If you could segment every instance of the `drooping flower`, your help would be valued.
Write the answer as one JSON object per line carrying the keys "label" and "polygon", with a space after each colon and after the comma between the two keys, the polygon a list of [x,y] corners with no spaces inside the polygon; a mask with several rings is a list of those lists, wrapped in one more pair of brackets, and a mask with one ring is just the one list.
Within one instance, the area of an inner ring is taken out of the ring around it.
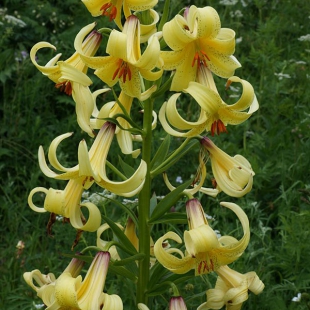
{"label": "drooping flower", "polygon": [[239,154],[232,157],[227,154],[219,148],[208,138],[204,137],[201,141],[202,148],[204,148],[208,153],[210,157],[211,162],[212,170],[215,180],[218,189],[221,190],[231,197],[241,197],[248,193],[252,189],[254,173],[248,160]]}
{"label": "drooping flower", "polygon": [[181,297],[183,296],[174,296],[173,298],[172,296],[169,302],[169,310],[187,310],[187,308],[183,298]]}
{"label": "drooping flower", "polygon": [[[101,223],[101,214],[97,206],[90,202],[80,203],[83,190],[84,177],[81,177],[76,179],[70,179],[67,184],[66,188],[63,190],[47,189],[43,187],[35,187],[30,193],[28,197],[28,203],[31,209],[38,213],[50,212],[64,217],[69,219],[72,226],[77,229],[92,232],[97,230]],[[40,192],[46,194],[44,201],[44,207],[42,208],[37,207],[33,202],[33,195]],[[88,220],[85,219],[81,209],[85,207],[88,211]]]}
{"label": "drooping flower", "polygon": [[[114,101],[106,103],[98,112],[94,114],[95,118],[91,120],[91,124],[92,128],[96,129],[100,129],[104,123],[106,118],[112,118],[116,115],[123,114],[123,112],[118,102],[121,104],[126,111],[129,116],[132,104],[134,98],[127,95],[122,91],[119,96],[118,101]],[[123,154],[131,154],[135,159],[140,153],[140,149],[133,150],[133,145],[134,137],[132,133],[127,130],[131,128],[131,126],[128,121],[122,117],[117,117],[116,119],[121,127],[117,127],[115,132],[118,143],[121,149]]]}
{"label": "drooping flower", "polygon": [[112,181],[107,177],[106,168],[107,155],[115,133],[115,125],[108,122],[105,122],[96,137],[89,151],[88,150],[85,140],[82,140],[79,145],[78,154],[78,158],[79,164],[71,168],[67,168],[61,165],[58,160],[56,154],[57,148],[60,142],[71,135],[71,133],[64,134],[54,139],[50,147],[48,156],[51,165],[56,169],[65,173],[58,174],[51,170],[48,166],[45,159],[44,152],[42,147],[39,148],[39,164],[42,171],[45,175],[52,178],[66,180],[84,177],[84,188],[89,188],[94,180],[99,186],[100,186],[117,195],[128,197],[132,196],[139,192],[144,184],[146,172],[146,163],[142,160],[135,173],[127,180],[118,182]]}
{"label": "drooping flower", "polygon": [[110,259],[110,255],[109,252],[98,252],[92,262],[83,281],[81,275],[74,275],[66,270],[58,277],[52,285],[48,285],[42,286],[41,293],[42,299],[48,310],[74,309],[77,310],[99,310],[104,308],[114,310],[123,310],[123,304],[121,298],[117,295],[110,295],[103,292]]}
{"label": "drooping flower", "polygon": [[[72,96],[76,104],[76,110],[78,123],[83,130],[91,136],[94,136],[92,131],[89,126],[90,118],[94,108],[94,104],[95,99],[88,87],[92,84],[91,79],[86,75],[88,67],[83,62],[78,53],[76,52],[68,59],[64,61],[58,61],[61,55],[62,54],[58,54],[53,58],[44,66],[42,66],[37,63],[36,56],[38,50],[47,47],[56,50],[56,47],[47,42],[39,42],[33,46],[30,53],[30,57],[33,63],[37,68],[40,71],[54,82],[56,83],[56,87],[61,89],[67,94]],[[82,43],[81,48],[86,55],[91,56],[95,54],[99,47],[102,39],[102,35],[96,31],[92,31]]]}
{"label": "drooping flower", "polygon": [[[163,72],[161,67],[160,52],[160,46],[157,36],[151,36],[148,41],[148,45],[143,54],[141,54],[140,45],[140,24],[137,16],[131,15],[126,21],[122,33],[116,30],[112,30],[107,44],[106,51],[109,56],[95,57],[91,57],[84,53],[82,47],[82,43],[85,36],[93,29],[94,25],[91,24],[83,28],[76,37],[74,45],[80,56],[87,65],[95,70],[95,73],[100,79],[111,87],[118,82],[123,91],[129,96],[144,99],[152,93],[156,88],[151,88],[144,92],[144,85],[142,78],[150,81],[154,81],[160,78]],[[157,71],[153,71],[156,67],[160,69]]]}
{"label": "drooping flower", "polygon": [[256,295],[261,293],[264,289],[264,285],[255,272],[249,272],[245,274],[241,274],[233,270],[227,266],[222,266],[215,272],[219,275],[214,289],[209,289],[206,294],[207,294],[207,301],[198,307],[198,310],[220,309],[226,305],[226,310],[240,310],[243,304],[248,298],[248,291],[252,292]]}
{"label": "drooping flower", "polygon": [[[242,209],[237,205],[233,203],[221,202],[221,205],[230,209],[237,215],[242,225],[244,234],[240,241],[230,236],[222,236],[218,238],[214,230],[209,226],[200,202],[196,199],[191,199],[186,203],[186,207],[189,226],[189,231],[184,231],[184,241],[186,249],[185,256],[182,251],[176,248],[171,248],[165,251],[161,244],[167,239],[171,239],[181,244],[182,240],[175,232],[169,232],[157,240],[154,247],[154,252],[157,259],[165,268],[175,273],[180,274],[185,273],[195,268],[195,275],[205,274],[216,270],[221,266],[229,264],[238,259],[248,245],[250,235],[248,218]],[[177,253],[180,258],[172,254]]]}
{"label": "drooping flower", "polygon": [[196,80],[198,69],[202,66],[208,67],[212,72],[221,77],[228,78],[232,76],[237,68],[241,66],[237,59],[232,55],[235,50],[235,32],[227,28],[221,28],[220,18],[216,10],[211,7],[198,8],[193,5],[184,11],[184,16],[176,15],[175,18],[165,24],[163,28],[163,36],[167,44],[173,51],[165,51],[161,52],[161,56],[164,61],[164,69],[169,70],[176,70],[171,86],[171,90],[180,91],[188,87],[189,82]]}
{"label": "drooping flower", "polygon": [[[24,272],[23,277],[26,282],[33,290],[37,292],[38,298],[39,296],[42,300],[42,294],[46,287],[54,287],[56,279],[56,278],[53,273],[50,273],[46,275],[41,273],[38,269],[37,269],[30,272]],[[85,263],[85,262],[77,258],[73,258],[69,264],[64,271],[70,273],[73,277],[77,277],[81,271]]]}
{"label": "drooping flower", "polygon": [[[243,92],[240,98],[236,103],[229,105],[224,102],[216,90],[196,82],[190,82],[188,87],[184,91],[192,96],[200,106],[200,113],[197,121],[192,122],[184,119],[179,113],[177,109],[177,100],[181,93],[177,93],[171,96],[169,100],[162,106],[159,114],[159,118],[166,132],[172,135],[180,137],[192,137],[200,134],[204,131],[210,131],[212,136],[216,133],[226,132],[226,125],[229,124],[235,125],[240,124],[248,119],[258,108],[258,103],[253,88],[250,83],[235,76],[229,78],[228,83],[235,82],[241,83],[243,87]],[[168,124],[170,124],[180,131],[174,129]]]}
{"label": "drooping flower", "polygon": [[126,18],[131,15],[131,10],[136,11],[143,11],[151,9],[157,4],[158,0],[82,0],[82,1],[92,16],[96,17],[101,15],[105,16],[109,16],[110,21],[114,20],[118,27],[122,30],[122,22],[121,24],[122,13],[121,9],[123,8],[124,14]]}

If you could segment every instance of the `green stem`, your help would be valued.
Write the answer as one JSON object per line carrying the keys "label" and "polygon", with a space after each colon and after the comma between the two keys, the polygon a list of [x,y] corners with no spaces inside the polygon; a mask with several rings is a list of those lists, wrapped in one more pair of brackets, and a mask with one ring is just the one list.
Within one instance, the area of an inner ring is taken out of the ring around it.
{"label": "green stem", "polygon": [[143,138],[142,147],[142,159],[147,163],[147,172],[144,185],[139,195],[138,215],[139,227],[139,253],[144,254],[144,258],[139,263],[139,275],[137,285],[137,304],[142,303],[147,304],[147,300],[148,298],[146,293],[148,285],[149,277],[150,255],[150,228],[148,223],[150,215],[151,182],[150,170],[152,138],[152,118],[153,102],[149,99],[145,101],[144,108],[143,128],[145,135]]}

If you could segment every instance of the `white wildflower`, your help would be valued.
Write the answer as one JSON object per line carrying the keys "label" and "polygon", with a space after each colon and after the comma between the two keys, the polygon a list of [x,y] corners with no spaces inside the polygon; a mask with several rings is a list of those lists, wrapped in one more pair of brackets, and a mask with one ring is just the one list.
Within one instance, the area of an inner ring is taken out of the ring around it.
{"label": "white wildflower", "polygon": [[10,15],[6,15],[4,18],[9,22],[7,23],[13,23],[11,24],[16,25],[22,28],[26,26],[26,23],[23,21],[22,20]]}
{"label": "white wildflower", "polygon": [[238,0],[221,0],[219,3],[223,5],[230,6],[232,6],[238,3]]}
{"label": "white wildflower", "polygon": [[176,183],[181,183],[182,185],[183,181],[183,180],[181,176],[177,176],[176,181]]}
{"label": "white wildflower", "polygon": [[288,74],[280,73],[274,73],[279,79],[280,80],[284,79],[283,78],[289,79],[292,77]]}
{"label": "white wildflower", "polygon": [[292,301],[295,302],[300,302],[301,300],[301,293],[298,293],[297,296],[292,298]]}
{"label": "white wildflower", "polygon": [[309,34],[302,36],[297,39],[300,41],[305,41],[309,42],[310,40],[310,34]]}

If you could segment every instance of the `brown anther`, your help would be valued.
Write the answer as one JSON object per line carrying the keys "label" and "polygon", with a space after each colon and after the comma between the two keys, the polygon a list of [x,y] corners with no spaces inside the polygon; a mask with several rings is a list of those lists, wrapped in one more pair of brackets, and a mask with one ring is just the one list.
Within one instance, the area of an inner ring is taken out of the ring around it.
{"label": "brown anther", "polygon": [[65,92],[68,96],[72,95],[72,86],[70,81],[65,81],[63,82],[62,82],[55,84],[55,87],[59,89],[60,89],[61,92]]}
{"label": "brown anther", "polygon": [[197,66],[199,69],[200,65],[204,65],[206,68],[207,66],[206,58],[209,62],[210,60],[210,59],[204,51],[200,50],[201,51],[196,51],[194,57],[192,61],[192,67],[194,66],[197,61]]}
{"label": "brown anther", "polygon": [[232,83],[232,81],[230,80],[228,80],[225,86],[226,90],[229,88]]}
{"label": "brown anther", "polygon": [[215,133],[218,135],[223,132],[227,133],[227,130],[223,122],[219,119],[215,121],[214,121],[211,126],[211,134],[213,137]]}
{"label": "brown anther", "polygon": [[111,21],[116,18],[117,12],[117,8],[110,2],[109,2],[105,4],[100,8],[100,11],[102,11],[102,15],[105,16],[109,16],[109,20]]}
{"label": "brown anther", "polygon": [[117,76],[119,80],[120,79],[122,78],[123,83],[125,83],[127,79],[127,75],[128,76],[128,80],[130,81],[132,77],[131,71],[128,64],[122,60],[120,59],[119,58],[118,65],[118,66],[114,73],[112,77],[113,81]]}

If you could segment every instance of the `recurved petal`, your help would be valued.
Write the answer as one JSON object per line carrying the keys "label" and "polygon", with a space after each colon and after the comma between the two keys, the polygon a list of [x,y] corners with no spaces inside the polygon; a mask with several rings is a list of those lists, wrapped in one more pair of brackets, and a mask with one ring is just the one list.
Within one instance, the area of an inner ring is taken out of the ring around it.
{"label": "recurved petal", "polygon": [[146,162],[142,160],[139,166],[133,175],[128,179],[124,181],[117,182],[109,180],[104,170],[102,169],[100,173],[102,180],[99,182],[97,184],[106,189],[118,195],[126,197],[130,197],[136,194],[141,190],[145,180],[145,177],[147,169]]}
{"label": "recurved petal", "polygon": [[250,114],[254,113],[257,109],[258,111],[259,105],[257,99],[255,95],[253,87],[250,83],[245,80],[241,79],[237,76],[233,76],[228,79],[228,83],[237,82],[241,83],[243,88],[243,90],[242,94],[240,98],[236,103],[229,106],[229,108],[238,111],[242,111],[248,108],[250,108],[248,112]]}
{"label": "recurved petal", "polygon": [[81,84],[74,82],[72,82],[72,96],[76,104],[76,107],[77,121],[81,129],[86,132],[89,136],[94,137],[94,134],[90,125],[90,119],[95,107],[95,100],[88,86],[85,86]]}
{"label": "recurved petal", "polygon": [[46,66],[42,66],[37,63],[36,58],[36,54],[39,49],[47,47],[56,50],[55,46],[47,42],[39,42],[32,47],[30,54],[30,58],[32,62],[37,68],[40,71],[45,75],[46,75],[52,80],[56,83],[57,83],[59,76],[60,78],[60,73],[59,66],[54,64],[58,61],[59,57],[60,59],[61,54],[57,54],[52,60],[48,62]]}
{"label": "recurved petal", "polygon": [[106,47],[106,52],[110,55],[117,58],[122,59],[125,61],[129,61],[130,63],[130,59],[127,59],[127,47],[128,41],[127,43],[128,36],[124,33],[118,31],[114,29],[111,33]]}
{"label": "recurved petal", "polygon": [[219,16],[217,12],[213,7],[207,6],[202,8],[198,8],[192,5],[189,10],[187,18],[188,23],[190,30],[197,33],[196,36],[198,38],[208,38],[212,39],[216,37],[220,31],[221,27],[221,24]]}
{"label": "recurved petal", "polygon": [[58,81],[60,82],[65,81],[70,81],[75,82],[84,86],[88,86],[92,84],[92,82],[90,78],[84,73],[67,63],[62,61],[59,61],[58,63],[61,74]]}
{"label": "recurved petal", "polygon": [[[56,279],[53,273],[50,273],[46,275],[41,273],[38,269],[37,269],[30,272],[25,272],[23,275],[23,277],[25,281],[31,288],[37,292],[42,286],[47,285],[56,281]],[[35,280],[36,284],[34,282]]]}
{"label": "recurved petal", "polygon": [[196,33],[194,33],[186,29],[189,29],[188,24],[184,17],[180,15],[176,15],[175,18],[165,24],[162,31],[163,31],[163,36],[168,46],[173,50],[178,50],[182,49],[187,45],[193,42],[196,38]]}
{"label": "recurved petal", "polygon": [[139,68],[142,68],[146,70],[152,70],[157,64],[159,59],[160,53],[160,45],[157,37],[156,36],[152,36],[149,41],[147,47],[144,52],[138,60],[139,61],[134,62],[128,61],[130,62],[134,65]]}
{"label": "recurved petal", "polygon": [[[101,214],[97,206],[90,202],[85,202],[87,203],[80,204],[81,208],[71,208],[69,216],[70,218],[70,222],[73,227],[80,230],[92,232],[96,231],[99,227],[101,223]],[[81,218],[82,213],[81,210],[84,207],[88,209],[88,219],[87,221]]]}
{"label": "recurved petal", "polygon": [[100,304],[105,306],[103,307],[110,310],[123,310],[123,305],[122,300],[118,295],[114,294],[111,295],[103,293],[102,296],[100,303]]}
{"label": "recurved petal", "polygon": [[91,14],[91,15],[95,17],[98,16],[102,15],[101,7],[105,4],[110,2],[110,0],[82,0],[87,9]]}
{"label": "recurved petal", "polygon": [[234,75],[235,70],[240,67],[241,67],[241,65],[237,59],[233,56],[225,55],[217,52],[214,48],[210,47],[207,50],[207,54],[210,60],[211,61],[207,61],[208,68],[215,74],[220,77],[227,78],[228,78]]}
{"label": "recurved petal", "polygon": [[220,247],[220,243],[219,242],[216,234],[212,228],[210,226],[206,225],[202,225],[202,226],[184,232],[184,242],[187,250],[190,255],[194,257],[198,253],[204,253]]}
{"label": "recurved petal", "polygon": [[205,115],[201,109],[200,112],[199,119],[195,122],[191,122],[187,121],[178,113],[177,106],[177,100],[181,93],[177,93],[172,95],[169,99],[167,103],[166,110],[166,114],[167,118],[171,125],[181,130],[186,130],[194,128],[203,124],[207,121],[207,119]]}
{"label": "recurved petal", "polygon": [[[163,242],[167,239],[171,239],[179,243],[183,242],[182,241],[181,239],[176,233],[172,232],[168,232],[162,237],[157,240],[154,246],[154,253],[156,257],[156,258],[164,267],[173,272],[177,274],[182,274],[187,272],[193,268],[194,263],[194,259],[190,256],[179,258],[174,255],[173,255],[168,252],[173,252],[174,249],[169,249],[171,250],[167,251],[162,247]],[[176,252],[180,250],[176,249],[177,251]]]}
{"label": "recurved petal", "polygon": [[214,91],[206,86],[196,82],[190,82],[188,86],[184,91],[188,93],[193,97],[203,110],[206,114],[206,118],[210,118],[211,117],[218,112],[218,111],[220,107],[224,107],[226,106],[223,102],[220,96]]}
{"label": "recurved petal", "polygon": [[[78,278],[73,278],[71,274],[69,272],[65,272],[60,275],[56,281],[55,286],[55,298],[59,307],[59,308],[63,307],[67,308],[68,307],[76,309],[80,309],[79,308],[77,293],[77,289],[81,286],[82,278],[81,276],[76,277]],[[47,309],[51,310],[54,309],[53,305],[52,305]]]}
{"label": "recurved petal", "polygon": [[150,9],[151,9],[157,4],[158,0],[128,0],[126,1],[130,9],[131,9],[135,11],[144,11]]}
{"label": "recurved petal", "polygon": [[200,124],[202,125],[197,126],[193,129],[192,129],[187,132],[182,133],[182,132],[177,131],[170,126],[167,121],[166,116],[165,109],[166,111],[167,102],[165,102],[160,109],[159,114],[159,119],[161,123],[162,126],[167,133],[173,136],[180,137],[193,137],[197,135],[198,135],[205,130],[205,124]]}

